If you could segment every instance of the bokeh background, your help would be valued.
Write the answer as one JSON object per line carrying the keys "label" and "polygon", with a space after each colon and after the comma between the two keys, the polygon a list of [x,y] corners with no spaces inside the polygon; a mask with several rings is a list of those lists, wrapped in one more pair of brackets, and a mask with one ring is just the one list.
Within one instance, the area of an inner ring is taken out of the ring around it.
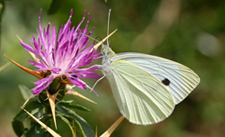
{"label": "bokeh background", "polygon": [[[68,20],[70,10],[73,9],[74,13],[72,19],[72,24],[76,25],[81,21],[85,9],[90,15],[89,29],[96,28],[92,35],[93,39],[97,37],[104,38],[106,35],[108,19],[108,9],[112,9],[110,21],[110,32],[117,28],[118,30],[110,39],[110,45],[113,50],[118,53],[123,52],[139,52],[164,57],[181,63],[193,69],[200,76],[201,81],[197,88],[182,102],[177,105],[172,115],[164,121],[157,124],[146,126],[140,126],[132,124],[125,119],[112,135],[112,137],[190,137],[220,137],[225,136],[225,31],[225,1],[215,0],[141,0],[137,1],[133,0],[109,0],[106,2],[103,0],[74,0],[60,1],[57,10],[51,14],[48,14],[52,1],[40,0],[9,0],[5,1],[1,0],[0,3],[4,2],[4,11],[1,17],[1,38],[0,67],[9,61],[2,55],[5,54],[24,66],[34,69],[28,62],[31,57],[23,48],[20,44],[16,34],[25,41],[33,35],[36,35],[36,29],[38,26],[38,16],[41,8],[43,10],[41,20],[44,27],[49,21],[58,28]],[[11,121],[24,102],[17,85],[21,84],[33,88],[33,83],[36,79],[18,68],[12,64],[0,72],[0,137],[14,137],[15,135],[11,127]],[[82,94],[99,103],[96,105],[75,97],[66,97],[69,99],[73,99],[75,103],[81,104],[91,109],[91,112],[77,112],[89,122],[94,130],[97,126],[99,135],[103,132],[121,116],[115,102],[107,80],[105,78],[97,84],[95,89],[99,95],[98,97],[92,92],[76,89]],[[93,80],[86,81],[91,85],[96,81]],[[101,64],[101,59],[97,63]]]}

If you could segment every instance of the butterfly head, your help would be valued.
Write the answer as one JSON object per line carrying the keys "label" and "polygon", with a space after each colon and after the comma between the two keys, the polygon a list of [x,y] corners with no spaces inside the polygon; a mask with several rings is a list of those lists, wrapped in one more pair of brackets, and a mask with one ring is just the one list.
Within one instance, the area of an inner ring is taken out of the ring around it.
{"label": "butterfly head", "polygon": [[109,44],[104,45],[106,44],[102,44],[102,47],[101,52],[103,56],[103,58],[111,58],[116,55],[114,51],[109,47]]}

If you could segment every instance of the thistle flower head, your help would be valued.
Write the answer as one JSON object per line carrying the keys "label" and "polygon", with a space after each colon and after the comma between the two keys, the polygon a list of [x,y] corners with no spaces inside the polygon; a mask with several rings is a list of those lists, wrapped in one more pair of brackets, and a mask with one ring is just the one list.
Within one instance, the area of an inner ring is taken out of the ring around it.
{"label": "thistle flower head", "polygon": [[21,41],[22,46],[28,51],[34,54],[37,60],[38,61],[29,61],[32,65],[38,68],[36,71],[44,72],[46,74],[44,78],[39,80],[40,81],[35,82],[36,87],[32,89],[33,94],[38,94],[47,88],[52,82],[56,77],[61,77],[61,81],[68,81],[73,84],[82,89],[86,89],[86,83],[80,79],[83,78],[97,78],[101,77],[92,71],[99,69],[99,66],[94,66],[88,67],[92,61],[98,58],[102,54],[96,52],[97,48],[93,48],[94,44],[88,46],[90,41],[88,39],[94,29],[91,32],[87,33],[87,29],[89,21],[89,13],[88,16],[87,23],[84,29],[79,29],[84,20],[87,12],[84,12],[84,16],[82,20],[77,27],[73,26],[71,29],[71,18],[74,10],[71,10],[70,16],[66,24],[61,27],[57,35],[56,30],[54,24],[51,30],[50,27],[50,22],[46,28],[42,28],[40,19],[41,15],[41,11],[39,17],[39,27],[37,30],[37,39],[32,34],[32,40],[29,40],[29,44],[24,43],[26,42]]}

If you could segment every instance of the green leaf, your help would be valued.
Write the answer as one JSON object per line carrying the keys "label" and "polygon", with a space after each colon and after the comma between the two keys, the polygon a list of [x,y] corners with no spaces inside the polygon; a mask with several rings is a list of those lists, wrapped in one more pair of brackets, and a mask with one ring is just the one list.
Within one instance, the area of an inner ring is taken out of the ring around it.
{"label": "green leaf", "polygon": [[14,118],[13,121],[21,121],[22,122],[29,117],[29,116],[26,114],[27,113],[22,110],[20,110],[18,114],[17,112],[17,114]]}
{"label": "green leaf", "polygon": [[49,9],[48,12],[49,15],[53,14],[59,9],[63,2],[63,0],[53,0]]}
{"label": "green leaf", "polygon": [[89,111],[91,110],[87,108],[78,104],[70,104],[73,102],[61,101],[59,104],[66,107],[74,109],[76,109],[84,111]]}
{"label": "green leaf", "polygon": [[17,136],[21,136],[24,132],[25,130],[22,122],[17,120],[13,120],[12,123],[12,125],[13,129]]}
{"label": "green leaf", "polygon": [[[77,136],[79,136],[80,137],[81,136],[81,137],[86,137],[86,135],[85,135],[84,130],[82,128],[81,124],[77,120],[75,120],[76,134],[77,134]],[[87,137],[89,137],[87,136]]]}
{"label": "green leaf", "polygon": [[[28,105],[24,106],[26,107],[24,108],[32,114],[36,114],[34,113],[41,111],[43,108],[43,106],[39,103],[36,101],[32,101],[26,104]],[[14,117],[14,120],[23,121],[29,117],[29,115],[21,109],[18,114]]]}
{"label": "green leaf", "polygon": [[22,85],[19,85],[19,88],[24,99],[27,100],[28,99],[33,95],[30,89],[29,90],[26,86]]}
{"label": "green leaf", "polygon": [[63,121],[67,124],[71,131],[72,136],[75,137],[75,135],[72,125],[71,125],[69,120],[61,115],[58,115],[62,120]]}
{"label": "green leaf", "polygon": [[75,124],[76,128],[77,126],[76,130],[79,130],[75,132],[82,134],[83,132],[84,134],[84,136],[87,137],[95,137],[94,131],[92,129],[88,123],[81,117],[73,111],[72,111],[69,109],[63,106],[58,105],[56,106],[58,111],[64,114],[65,116],[74,118],[79,124],[78,123],[77,125],[75,121],[76,126]]}
{"label": "green leaf", "polygon": [[75,128],[76,136],[81,137],[86,137],[86,136],[82,128],[82,127],[78,121],[73,117],[69,115],[66,115],[60,112],[58,112],[59,115],[69,120],[71,122],[69,123],[71,127],[73,128],[71,125],[75,126]]}
{"label": "green leaf", "polygon": [[36,100],[28,102],[26,106],[25,105],[25,109],[31,113],[32,114],[34,114],[41,111],[44,107],[43,105]]}
{"label": "green leaf", "polygon": [[[21,109],[17,115],[13,118],[12,125],[14,132],[19,136],[21,136],[25,131],[25,129],[23,123],[28,117],[29,119],[29,115],[26,112]],[[33,114],[42,112],[43,106],[38,102],[36,101],[38,100],[34,100],[29,102],[28,102],[26,106],[25,105],[25,109]]]}
{"label": "green leaf", "polygon": [[49,133],[42,127],[37,123],[35,124],[33,124],[29,130],[20,137],[51,137],[53,136]]}

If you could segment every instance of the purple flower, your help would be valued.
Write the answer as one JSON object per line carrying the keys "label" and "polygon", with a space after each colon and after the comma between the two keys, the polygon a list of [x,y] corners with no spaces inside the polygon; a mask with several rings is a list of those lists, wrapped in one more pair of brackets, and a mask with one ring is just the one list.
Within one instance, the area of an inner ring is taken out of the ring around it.
{"label": "purple flower", "polygon": [[39,27],[37,30],[38,35],[36,39],[32,34],[32,40],[29,40],[30,44],[27,44],[21,41],[22,46],[28,51],[34,54],[39,61],[35,62],[36,61],[29,61],[32,65],[38,68],[36,71],[44,72],[47,76],[46,76],[35,83],[36,87],[32,89],[33,93],[35,95],[40,93],[48,87],[56,77],[61,77],[62,81],[68,81],[73,84],[82,89],[86,89],[86,87],[90,88],[85,82],[80,79],[83,78],[101,78],[93,71],[99,69],[99,66],[94,66],[86,67],[94,60],[98,58],[101,54],[95,51],[98,49],[93,49],[94,44],[88,47],[87,46],[90,41],[88,39],[94,29],[91,32],[87,33],[87,29],[89,21],[89,13],[87,23],[84,29],[79,29],[84,20],[86,15],[85,11],[83,19],[76,28],[74,25],[71,29],[71,20],[70,22],[72,16],[73,10],[71,10],[70,16],[66,24],[62,26],[57,36],[55,25],[54,24],[50,33],[50,22],[47,27],[42,29],[40,18],[42,10],[40,11],[39,20]]}

